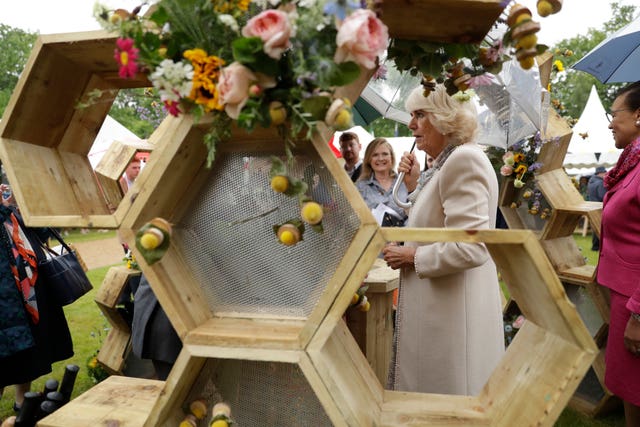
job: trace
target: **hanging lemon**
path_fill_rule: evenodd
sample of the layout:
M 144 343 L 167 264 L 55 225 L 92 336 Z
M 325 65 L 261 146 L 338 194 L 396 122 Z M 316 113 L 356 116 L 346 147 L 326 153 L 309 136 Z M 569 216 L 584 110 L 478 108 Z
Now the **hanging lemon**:
M 287 246 L 292 246 L 298 243 L 301 239 L 301 234 L 299 230 L 295 225 L 287 223 L 280 226 L 277 232 L 277 237 L 281 243 Z
M 287 176 L 281 175 L 276 175 L 271 179 L 271 183 L 270 184 L 272 189 L 278 193 L 282 193 L 286 192 L 289 187 L 289 180 Z
M 321 222 L 323 217 L 323 209 L 321 205 L 312 201 L 304 203 L 301 209 L 301 216 L 303 220 L 307 223 L 311 225 L 315 225 Z
M 142 235 L 140 239 L 140 244 L 143 248 L 147 250 L 151 250 L 155 249 L 163 243 L 164 237 L 162 231 L 154 227 L 152 227 L 145 231 Z

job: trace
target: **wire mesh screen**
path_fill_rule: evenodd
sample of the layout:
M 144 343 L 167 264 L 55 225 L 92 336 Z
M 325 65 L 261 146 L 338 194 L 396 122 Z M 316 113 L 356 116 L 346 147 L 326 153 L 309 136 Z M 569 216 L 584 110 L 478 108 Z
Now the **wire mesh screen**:
M 188 406 L 194 400 L 200 398 L 205 400 L 209 409 L 216 403 L 224 401 L 229 404 L 234 425 L 240 427 L 263 426 L 299 427 L 308 426 L 331 426 L 331 422 L 298 365 L 283 363 L 242 360 L 210 359 L 204 365 L 183 406 L 184 413 L 189 413 Z M 212 417 L 209 410 L 205 423 L 200 423 L 209 427 Z
M 302 241 L 292 247 L 278 243 L 273 227 L 300 216 L 300 204 L 297 198 L 274 192 L 270 186 L 269 172 L 273 153 L 232 153 L 218 159 L 205 184 L 184 216 L 175 227 L 177 244 L 182 248 L 186 262 L 202 288 L 212 312 L 235 312 L 283 317 L 308 317 L 359 228 L 360 222 L 355 212 L 319 156 L 295 156 L 295 163 L 288 171 L 289 175 L 306 181 L 309 185 L 308 196 L 324 206 L 323 233 L 318 233 L 306 226 Z

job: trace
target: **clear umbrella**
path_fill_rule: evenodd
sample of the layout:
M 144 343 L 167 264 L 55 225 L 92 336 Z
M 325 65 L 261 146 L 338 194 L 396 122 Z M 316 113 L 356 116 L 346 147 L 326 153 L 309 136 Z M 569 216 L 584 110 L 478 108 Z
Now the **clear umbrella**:
M 480 128 L 477 140 L 479 144 L 498 147 L 504 149 L 546 127 L 546 121 L 549 105 L 548 91 L 542 89 L 538 70 L 535 66 L 529 70 L 522 69 L 515 60 L 503 63 L 502 69 L 491 84 L 475 88 L 479 122 Z
M 593 75 L 602 83 L 630 82 L 634 82 L 639 79 L 640 59 L 640 16 L 629 24 L 607 38 L 572 66 L 574 69 L 586 72 Z

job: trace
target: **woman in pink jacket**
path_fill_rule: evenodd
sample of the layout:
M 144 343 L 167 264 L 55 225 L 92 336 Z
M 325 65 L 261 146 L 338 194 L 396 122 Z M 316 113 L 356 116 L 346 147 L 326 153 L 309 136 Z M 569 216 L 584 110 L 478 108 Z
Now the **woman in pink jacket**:
M 601 248 L 598 265 L 597 281 L 610 289 L 611 299 L 610 323 L 605 360 L 606 365 L 605 386 L 624 401 L 626 426 L 640 426 L 640 420 L 640 81 L 627 86 L 620 91 L 612 106 L 608 116 L 616 147 L 623 150 L 617 164 L 604 178 L 604 184 L 607 191 L 603 201 Z

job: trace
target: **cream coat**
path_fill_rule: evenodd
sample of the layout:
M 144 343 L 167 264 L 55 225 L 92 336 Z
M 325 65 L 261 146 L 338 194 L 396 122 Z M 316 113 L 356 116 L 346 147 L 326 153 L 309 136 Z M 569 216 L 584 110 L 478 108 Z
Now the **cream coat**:
M 395 369 L 395 378 L 391 378 L 394 390 L 464 395 L 477 395 L 504 354 L 503 322 L 496 268 L 485 246 L 481 244 L 449 243 L 419 244 L 406 241 L 406 245 L 418 246 L 415 258 L 415 269 L 405 268 L 401 271 L 400 293 L 397 322 L 397 349 Z M 421 191 L 409 213 L 408 227 L 437 227 L 467 229 L 483 229 L 494 228 L 497 208 L 498 188 L 496 176 L 486 155 L 477 144 L 467 143 L 457 148 Z

